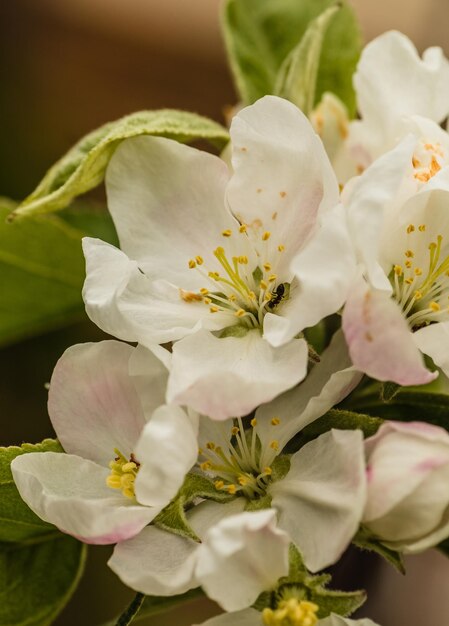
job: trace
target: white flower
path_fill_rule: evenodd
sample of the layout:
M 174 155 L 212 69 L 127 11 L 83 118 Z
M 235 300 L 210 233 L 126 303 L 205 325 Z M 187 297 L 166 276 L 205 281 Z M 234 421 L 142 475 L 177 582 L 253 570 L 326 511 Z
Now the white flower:
M 378 626 L 369 619 L 354 620 L 333 614 L 323 619 L 318 620 L 316 619 L 312 621 L 309 616 L 305 617 L 288 616 L 289 621 L 272 622 L 265 619 L 262 613 L 254 609 L 250 608 L 234 613 L 223 614 L 208 620 L 201 625 L 196 626 L 285 626 L 323 626 Z M 311 603 L 301 603 L 305 605 Z M 296 604 L 300 606 L 301 602 Z
M 343 313 L 343 327 L 353 362 L 358 369 L 379 380 L 390 380 L 402 385 L 426 384 L 437 376 L 426 369 L 421 352 L 430 356 L 445 373 L 449 373 L 449 299 L 449 225 L 447 207 L 449 200 L 449 170 L 447 158 L 449 147 L 447 134 L 428 122 L 423 129 L 440 136 L 426 144 L 415 135 L 410 135 L 393 150 L 381 157 L 360 177 L 351 181 L 343 195 L 343 201 L 346 206 L 349 226 L 360 265 L 361 276 L 354 284 Z
M 49 414 L 56 433 L 67 454 L 48 453 L 30 453 L 16 458 L 11 466 L 16 484 L 23 499 L 38 516 L 85 542 L 99 544 L 114 543 L 133 537 L 154 518 L 176 493 L 197 457 L 189 452 L 196 443 L 196 423 L 177 407 L 169 411 L 164 407 L 156 408 L 162 403 L 160 379 L 167 376 L 156 357 L 147 359 L 145 407 L 152 419 L 147 424 L 141 400 L 128 373 L 128 363 L 134 350 L 131 346 L 113 341 L 104 341 L 99 343 L 73 346 L 66 351 L 57 364 L 51 380 L 49 399 Z
M 318 109 L 313 119 L 315 126 L 332 149 L 332 160 L 340 182 L 344 183 L 352 176 L 363 171 L 377 158 L 397 145 L 407 132 L 407 120 L 416 115 L 439 124 L 449 115 L 449 62 L 444 56 L 441 48 L 433 47 L 425 51 L 421 60 L 411 40 L 395 30 L 383 34 L 368 44 L 363 51 L 354 79 L 358 107 L 361 119 L 349 123 L 342 110 L 332 101 L 326 99 Z M 330 144 L 328 137 L 334 126 L 340 133 L 340 142 L 334 145 L 339 132 L 333 132 Z
M 88 314 L 101 328 L 123 339 L 137 341 L 148 347 L 174 341 L 172 365 L 167 392 L 167 402 L 189 406 L 216 419 L 245 414 L 303 380 L 307 370 L 307 344 L 297 334 L 342 307 L 355 269 L 355 262 L 341 207 L 336 179 L 322 145 L 304 115 L 290 102 L 270 96 L 239 112 L 232 122 L 233 174 L 219 158 L 164 138 L 142 137 L 123 141 L 111 160 L 106 179 L 109 207 L 119 235 L 122 252 L 98 240 L 84 239 L 87 270 L 84 297 Z
M 412 553 L 420 552 L 437 544 L 449 536 L 449 495 L 448 491 L 449 471 L 449 434 L 441 428 L 418 422 L 408 423 L 388 422 L 381 427 L 376 435 L 366 440 L 368 484 L 367 491 L 368 497 L 363 519 L 364 526 L 376 537 L 388 546 L 401 552 Z
M 361 431 L 331 431 L 305 445 L 286 462 L 278 458 L 287 442 L 304 427 L 325 412 L 349 393 L 361 376 L 348 366 L 349 362 L 341 335 L 337 334 L 327 350 L 299 389 L 292 390 L 257 411 L 247 431 L 241 418 L 218 422 L 201 416 L 199 436 L 200 453 L 196 471 L 214 480 L 217 492 L 237 496 L 231 502 L 224 504 L 207 501 L 189 510 L 187 516 L 196 534 L 202 538 L 224 517 L 242 511 L 246 507 L 271 505 L 278 515 L 280 529 L 287 533 L 303 554 L 309 570 L 316 571 L 336 561 L 350 542 L 359 525 L 365 500 L 365 469 Z M 219 565 L 218 551 L 225 526 L 209 535 L 209 547 L 200 554 L 209 554 L 211 567 L 217 569 L 217 579 L 211 569 L 197 563 L 199 546 L 193 541 L 152 526 L 143 531 L 139 536 L 116 547 L 110 565 L 127 585 L 150 595 L 173 595 L 202 584 L 207 592 L 226 609 L 242 597 L 236 591 L 223 598 L 219 588 L 227 589 L 223 579 L 228 568 Z M 241 565 L 246 581 L 240 592 L 247 599 L 248 589 L 262 589 L 260 583 L 263 567 L 252 562 L 251 568 Z M 130 368 L 143 377 L 145 370 L 145 349 L 140 347 L 135 354 L 140 363 Z M 250 605 L 242 603 L 239 607 L 232 605 L 232 610 Z M 266 559 L 267 563 L 277 561 L 273 556 Z

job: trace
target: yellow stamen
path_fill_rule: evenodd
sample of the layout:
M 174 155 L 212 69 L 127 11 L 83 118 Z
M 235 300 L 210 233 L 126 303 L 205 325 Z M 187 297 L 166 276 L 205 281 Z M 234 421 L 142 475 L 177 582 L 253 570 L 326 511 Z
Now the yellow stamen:
M 409 258 L 413 258 L 414 256 L 414 252 L 411 250 L 409 249 L 405 251 L 405 256 Z
M 262 618 L 264 626 L 315 626 L 318 622 L 317 613 L 319 609 L 318 605 L 312 602 L 303 600 L 301 601 L 296 598 L 291 598 L 280 602 L 275 610 L 269 608 L 265 608 L 262 613 Z
M 415 226 L 412 224 L 410 224 L 407 228 L 407 233 L 409 234 L 415 231 Z
M 240 431 L 241 430 L 237 427 L 236 426 L 232 427 L 231 432 L 233 436 L 237 435 Z
M 250 423 L 253 428 L 256 427 L 257 423 L 257 419 L 255 418 L 253 418 Z
M 271 265 L 269 262 L 267 262 L 263 264 L 263 266 L 264 270 L 268 272 L 271 271 L 272 266 Z
M 188 266 L 190 269 L 194 269 L 196 266 L 197 265 L 195 260 L 191 259 L 190 261 L 189 259 Z
M 224 481 L 220 480 L 218 480 L 214 482 L 214 485 L 217 490 L 220 490 L 224 488 Z
M 278 450 L 279 448 L 279 442 L 276 440 L 274 440 L 270 442 L 270 448 L 272 448 L 274 450 Z
M 232 231 L 229 229 L 227 229 L 222 231 L 222 236 L 226 237 L 230 237 L 232 235 Z
M 201 256 L 197 256 L 196 255 L 195 260 L 198 265 L 202 265 L 204 262 L 203 258 Z
M 242 224 L 239 228 L 239 232 L 242 233 L 246 233 L 247 231 L 247 226 L 244 224 Z
M 214 305 L 209 308 L 209 310 L 211 313 L 215 313 L 219 312 L 219 308 L 218 307 Z
M 439 304 L 437 302 L 433 301 L 429 304 L 429 308 L 433 309 L 432 310 L 432 311 L 437 312 L 441 310 L 441 308 Z
M 237 317 L 241 318 L 242 317 L 246 314 L 246 311 L 243 309 L 241 308 L 236 311 L 235 311 L 234 315 Z
M 275 426 L 280 424 L 280 419 L 277 417 L 273 417 L 271 421 L 271 423 L 274 427 Z
M 205 288 L 202 288 L 201 287 L 200 292 L 203 296 L 209 294 L 209 290 Z
M 397 265 L 394 266 L 394 271 L 397 276 L 401 276 L 403 272 L 403 270 L 401 266 Z
M 271 232 L 269 231 L 265 231 L 262 236 L 262 240 L 265 241 L 266 241 L 270 238 L 271 234 Z
M 281 252 L 283 252 L 285 250 L 285 246 L 281 244 L 278 247 L 278 251 Z
M 234 495 L 236 494 L 237 489 L 236 485 L 232 484 L 227 486 L 226 485 L 226 490 L 227 490 L 229 494 Z

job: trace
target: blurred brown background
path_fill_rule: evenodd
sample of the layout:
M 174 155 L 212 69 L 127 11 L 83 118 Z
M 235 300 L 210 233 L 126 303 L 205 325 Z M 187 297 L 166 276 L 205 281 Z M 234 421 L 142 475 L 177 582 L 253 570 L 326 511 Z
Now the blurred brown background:
M 191 110 L 222 121 L 223 106 L 234 103 L 235 97 L 226 65 L 219 29 L 219 0 L 29 0 L 1 0 L 0 5 L 0 93 L 1 131 L 0 154 L 0 194 L 20 199 L 32 190 L 47 168 L 83 134 L 105 122 L 136 110 L 169 107 Z M 44 386 L 59 355 L 69 344 L 101 338 L 98 331 L 87 323 L 18 344 L 0 351 L 0 392 L 2 411 L 0 444 L 6 445 L 25 441 L 37 441 L 52 434 L 46 413 L 46 394 Z M 363 611 L 384 626 L 443 626 L 449 623 L 449 562 L 435 552 L 409 559 L 409 574 L 405 580 L 382 564 L 371 578 L 370 602 Z M 385 30 L 396 28 L 408 34 L 421 50 L 430 45 L 441 45 L 449 53 L 449 0 L 351 0 L 361 19 L 366 38 L 370 39 Z M 87 575 L 70 605 L 58 621 L 59 626 L 85 625 L 95 626 L 122 609 L 131 596 L 104 565 L 109 548 L 91 550 Z M 180 626 L 204 619 L 216 610 L 210 603 L 196 602 L 191 607 L 145 622 L 150 626 Z M 354 587 L 362 584 L 367 572 L 353 571 Z

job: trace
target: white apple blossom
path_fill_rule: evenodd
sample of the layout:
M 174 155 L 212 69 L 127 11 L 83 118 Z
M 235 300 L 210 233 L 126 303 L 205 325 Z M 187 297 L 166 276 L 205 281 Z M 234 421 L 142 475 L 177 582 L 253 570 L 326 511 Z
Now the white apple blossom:
M 449 373 L 448 349 L 449 345 L 449 228 L 447 208 L 449 200 L 449 170 L 447 158 L 449 147 L 447 134 L 432 123 L 415 120 L 416 128 L 431 133 L 430 143 L 425 143 L 414 134 L 410 134 L 394 149 L 381 157 L 367 169 L 361 177 L 352 180 L 343 194 L 350 229 L 360 264 L 360 275 L 354 284 L 343 313 L 343 328 L 354 365 L 369 375 L 383 381 L 390 380 L 402 385 L 424 384 L 430 382 L 437 374 L 426 369 L 421 352 L 430 356 L 445 373 Z
M 363 51 L 354 78 L 357 103 L 361 119 L 349 122 L 344 106 L 333 96 L 327 93 L 311 117 L 314 126 L 322 137 L 341 183 L 346 183 L 349 178 L 362 172 L 381 155 L 395 147 L 408 131 L 407 126 L 411 117 L 419 116 L 437 124 L 443 122 L 449 113 L 449 63 L 440 47 L 426 49 L 421 60 L 413 43 L 404 35 L 394 30 L 383 34 L 368 44 Z
M 149 355 L 147 362 L 147 382 L 151 391 L 144 396 L 145 408 L 151 416 L 150 422 L 146 423 L 142 402 L 128 373 L 128 363 L 134 350 L 131 346 L 114 341 L 104 341 L 97 344 L 82 344 L 69 348 L 57 363 L 51 381 L 49 396 L 49 414 L 56 433 L 67 454 L 49 452 L 24 454 L 13 460 L 11 467 L 15 481 L 22 498 L 39 517 L 87 543 L 104 544 L 122 541 L 136 535 L 166 506 L 182 484 L 185 475 L 196 460 L 196 455 L 189 452 L 196 444 L 197 422 L 175 406 L 169 411 L 161 405 L 162 395 L 158 383 L 166 374 L 158 359 Z
M 276 616 L 276 611 L 272 611 L 263 613 L 251 608 L 234 613 L 223 614 L 208 620 L 201 625 L 196 626 L 379 626 L 372 621 L 366 618 L 358 620 L 354 620 L 334 614 L 322 619 L 318 619 L 314 613 L 312 603 L 306 601 L 298 602 L 293 599 L 282 604 Z
M 374 536 L 393 549 L 407 553 L 416 553 L 436 545 L 449 536 L 449 435 L 444 429 L 424 423 L 416 422 L 409 423 L 387 422 L 379 430 L 377 434 L 366 440 L 367 468 L 368 479 L 367 492 L 367 501 L 363 518 L 364 527 Z
M 216 419 L 245 414 L 300 382 L 307 374 L 308 346 L 299 333 L 342 307 L 356 266 L 339 199 L 338 184 L 323 147 L 306 117 L 291 103 L 269 95 L 238 113 L 231 126 L 233 172 L 217 157 L 164 138 L 141 137 L 123 141 L 111 160 L 106 179 L 109 208 L 118 232 L 121 251 L 99 240 L 84 239 L 87 268 L 84 297 L 88 314 L 102 329 L 124 340 L 137 341 L 147 347 L 173 341 L 173 360 L 167 391 L 167 403 L 185 404 Z

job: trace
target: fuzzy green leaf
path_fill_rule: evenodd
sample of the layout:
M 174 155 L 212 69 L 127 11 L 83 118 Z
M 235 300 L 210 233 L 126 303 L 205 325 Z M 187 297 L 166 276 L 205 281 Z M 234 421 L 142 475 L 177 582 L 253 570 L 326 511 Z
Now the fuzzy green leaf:
M 142 135 L 161 136 L 187 142 L 204 139 L 221 148 L 229 141 L 228 133 L 222 126 L 213 121 L 195 114 L 176 110 L 163 109 L 163 110 L 137 112 L 105 125 L 85 136 L 49 170 L 34 192 L 14 211 L 10 219 L 20 216 L 48 213 L 68 206 L 73 199 L 102 183 L 108 162 L 119 144 L 125 139 Z
M 320 61 L 325 34 L 330 24 L 340 7 L 336 5 L 329 8 L 311 22 L 299 44 L 294 48 L 281 65 L 277 78 L 275 88 L 275 94 L 291 101 L 303 111 L 306 115 L 310 114 L 314 107 Z
M 335 0 L 246 0 L 227 0 L 224 6 L 222 25 L 229 59 L 237 89 L 243 103 L 248 104 L 267 94 L 274 94 L 280 68 L 295 47 L 299 45 L 311 22 L 327 9 L 335 4 Z M 345 1 L 343 7 L 334 18 L 325 35 L 319 62 L 315 99 L 315 103 L 319 102 L 324 92 L 329 91 L 337 95 L 346 105 L 351 115 L 355 113 L 355 97 L 352 85 L 352 77 L 361 51 L 361 37 L 359 28 L 354 12 Z
M 396 551 L 389 548 L 378 541 L 362 528 L 359 531 L 353 541 L 353 542 L 358 548 L 376 553 L 381 556 L 395 568 L 400 574 L 405 574 L 405 568 L 402 555 Z
M 310 593 L 309 600 L 315 603 L 319 606 L 318 617 L 323 618 L 328 616 L 331 612 L 345 617 L 350 615 L 363 605 L 366 600 L 366 592 L 363 590 L 359 590 L 348 592 L 323 588 L 317 588 Z
M 80 579 L 84 566 L 86 551 L 86 546 L 71 537 L 58 533 L 57 537 L 47 541 L 43 539 L 33 545 L 13 544 L 0 544 L 0 626 L 49 626 L 68 602 Z
M 32 452 L 62 452 L 62 448 L 56 440 L 47 439 L 39 444 L 24 444 L 20 447 L 14 446 L 0 448 L 0 542 L 25 542 L 39 537 L 43 540 L 47 537 L 54 536 L 55 527 L 43 521 L 31 511 L 21 498 L 14 482 L 10 467 L 12 460 L 20 455 Z
M 2 300 L 0 308 L 0 346 L 8 344 L 86 318 L 81 293 L 85 272 L 85 264 L 80 241 L 86 235 L 103 237 L 111 243 L 115 243 L 115 231 L 110 217 L 105 213 L 84 204 L 78 208 L 79 217 L 75 218 L 71 211 L 57 217 L 52 215 L 17 221 L 11 224 L 6 224 L 6 217 L 14 205 L 11 201 L 0 199 L 0 267 Z

